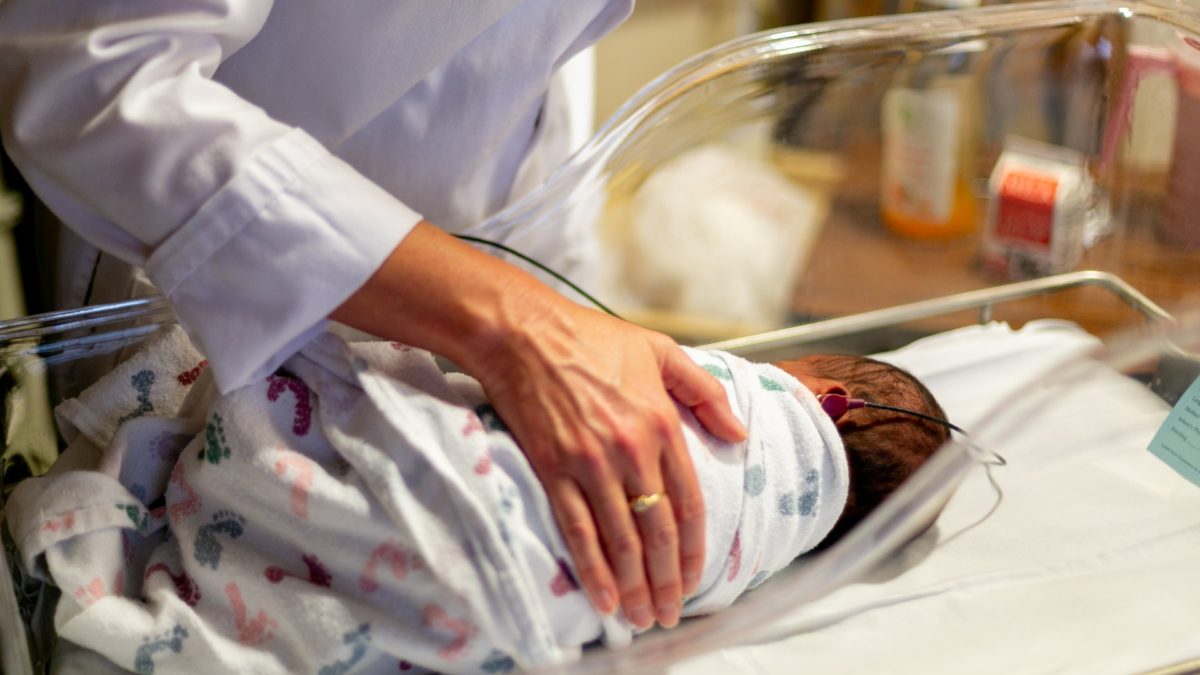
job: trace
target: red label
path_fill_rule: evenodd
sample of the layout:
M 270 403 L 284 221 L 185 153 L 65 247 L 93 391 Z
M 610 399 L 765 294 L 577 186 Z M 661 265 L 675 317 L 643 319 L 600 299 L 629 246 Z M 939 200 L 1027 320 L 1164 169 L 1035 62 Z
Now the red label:
M 1000 239 L 1037 244 L 1047 248 L 1050 244 L 1054 221 L 1055 200 L 1059 183 L 1055 177 L 1014 170 L 1005 174 L 1000 188 L 995 235 Z

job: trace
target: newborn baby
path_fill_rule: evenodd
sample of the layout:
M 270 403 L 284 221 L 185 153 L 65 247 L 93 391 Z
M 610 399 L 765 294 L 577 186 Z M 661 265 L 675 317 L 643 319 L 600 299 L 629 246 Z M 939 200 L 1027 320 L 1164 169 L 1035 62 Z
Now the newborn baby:
M 598 638 L 614 646 L 629 640 L 632 627 L 618 617 L 600 617 L 579 589 L 540 484 L 473 379 L 441 373 L 430 354 L 391 343 L 349 343 L 324 335 L 287 363 L 285 373 L 217 399 L 208 385 L 203 363 L 177 328 L 56 412 L 70 445 L 50 475 L 20 484 L 8 504 L 8 521 L 27 568 L 45 573 L 63 590 L 54 621 L 59 637 L 137 672 L 390 672 L 425 668 L 448 672 L 500 672 L 569 660 Z M 859 357 L 813 356 L 774 365 L 755 364 L 727 354 L 689 350 L 689 355 L 725 385 L 733 408 L 751 433 L 735 446 L 715 441 L 684 411 L 684 433 L 707 504 L 706 563 L 697 593 L 682 608 L 685 616 L 716 611 L 814 547 L 846 532 L 948 438 L 942 427 L 900 413 L 859 409 L 833 419 L 820 407 L 817 395 L 840 393 L 942 416 L 939 406 L 915 379 L 891 366 Z

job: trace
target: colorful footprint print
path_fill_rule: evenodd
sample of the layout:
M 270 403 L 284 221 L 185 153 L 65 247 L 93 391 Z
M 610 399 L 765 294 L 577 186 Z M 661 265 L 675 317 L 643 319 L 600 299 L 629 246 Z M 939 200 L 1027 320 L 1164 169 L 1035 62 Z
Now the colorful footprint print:
M 274 637 L 273 631 L 278 628 L 277 624 L 265 611 L 260 609 L 252 620 L 247 618 L 247 609 L 239 588 L 235 582 L 229 582 L 225 588 L 226 594 L 233 612 L 235 625 L 238 635 L 238 640 L 241 644 L 249 646 L 259 645 Z
M 148 579 L 156 572 L 163 572 L 169 577 L 175 587 L 177 596 L 190 607 L 195 607 L 202 596 L 199 587 L 184 569 L 179 575 L 173 573 L 165 563 L 159 562 L 148 567 L 144 574 L 144 579 Z
M 76 588 L 73 594 L 84 606 L 89 606 L 104 597 L 108 594 L 103 580 L 98 577 L 95 577 L 86 585 Z
M 280 447 L 278 451 L 282 456 L 274 464 L 274 472 L 283 479 L 290 469 L 296 477 L 292 484 L 291 509 L 294 515 L 304 519 L 308 519 L 308 497 L 315 475 L 314 463 L 306 457 L 295 452 Z
M 513 671 L 516 665 L 514 660 L 509 656 L 498 650 L 492 650 L 480 665 L 480 669 L 488 673 L 507 673 Z
M 366 654 L 371 637 L 370 632 L 370 624 L 365 623 L 343 635 L 343 643 L 351 648 L 351 654 L 346 658 L 324 666 L 318 671 L 318 675 L 343 675 L 356 665 Z
M 732 381 L 732 377 L 731 373 L 727 367 L 723 365 L 709 364 L 703 364 L 703 369 L 711 375 L 720 380 L 728 381 Z
M 194 367 L 177 375 L 176 379 L 180 386 L 187 387 L 195 383 L 209 364 L 208 359 L 202 360 Z
M 380 563 L 385 564 L 397 580 L 404 580 L 410 572 L 421 569 L 420 559 L 417 555 L 408 553 L 397 541 L 391 540 L 381 544 L 373 550 L 369 557 L 363 572 L 359 580 L 359 586 L 362 591 L 370 593 L 378 589 L 379 585 L 376 579 L 376 570 Z
M 155 382 L 156 377 L 154 372 L 150 370 L 142 370 L 131 376 L 131 384 L 137 394 L 138 407 L 118 420 L 118 425 L 122 424 L 130 419 L 140 417 L 154 410 L 151 398 L 151 390 Z
M 245 518 L 230 510 L 222 510 L 214 514 L 211 523 L 202 526 L 198 529 L 194 544 L 194 558 L 202 565 L 214 570 L 218 569 L 223 548 L 216 535 L 222 534 L 234 539 L 239 538 L 244 533 Z
M 311 427 L 312 413 L 311 392 L 308 386 L 301 380 L 291 377 L 272 375 L 268 377 L 269 384 L 267 393 L 268 401 L 276 402 L 285 391 L 290 391 L 295 399 L 295 407 L 292 431 L 296 436 L 304 436 L 308 434 Z
M 206 424 L 205 433 L 206 442 L 198 454 L 199 458 L 215 465 L 219 464 L 221 460 L 229 458 L 231 453 L 226 441 L 223 426 L 223 419 L 218 413 L 214 413 L 210 421 Z
M 74 510 L 70 510 L 61 516 L 48 519 L 42 524 L 41 530 L 51 532 L 65 531 L 71 529 L 74 525 Z
M 177 462 L 173 468 L 170 479 L 170 483 L 177 485 L 186 497 L 182 501 L 172 502 L 168 507 L 168 517 L 173 528 L 178 526 L 181 519 L 185 516 L 194 515 L 200 511 L 202 504 L 199 496 L 185 478 L 183 474 L 183 462 Z
M 551 582 L 550 587 L 551 593 L 557 597 L 561 597 L 569 593 L 579 589 L 579 585 L 571 571 L 569 566 L 565 560 L 558 558 L 556 561 L 559 569 L 558 573 Z
M 448 640 L 444 646 L 438 650 L 438 655 L 447 660 L 454 660 L 460 657 L 466 650 L 476 631 L 475 627 L 465 620 L 451 618 L 445 609 L 439 605 L 431 603 L 423 607 L 422 622 L 424 626 L 442 633 L 449 633 Z
M 276 566 L 268 567 L 264 572 L 267 579 L 272 583 L 276 584 L 281 583 L 284 578 L 290 577 L 304 581 L 323 587 L 330 587 L 332 583 L 332 576 L 328 569 L 315 554 L 302 554 L 301 559 L 306 565 L 308 572 L 307 577 L 295 573 Z
M 148 511 L 144 510 L 142 506 L 138 504 L 119 503 L 114 506 L 124 512 L 131 522 L 133 528 L 139 532 L 145 532 L 148 528 L 150 515 Z
M 140 675 L 153 675 L 156 665 L 152 659 L 156 653 L 167 650 L 177 654 L 182 651 L 184 641 L 188 636 L 188 632 L 182 625 L 176 624 L 173 629 L 153 639 L 147 637 L 137 651 L 134 664 L 134 671 Z
M 740 571 L 741 566 L 742 550 L 740 539 L 740 529 L 735 534 L 729 555 L 730 563 L 729 571 L 727 575 L 727 581 L 732 582 L 737 576 Z

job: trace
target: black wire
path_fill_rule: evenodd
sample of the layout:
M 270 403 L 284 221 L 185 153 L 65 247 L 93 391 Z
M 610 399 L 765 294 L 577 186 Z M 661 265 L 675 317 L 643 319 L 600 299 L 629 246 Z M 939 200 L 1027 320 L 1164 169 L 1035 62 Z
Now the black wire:
M 453 235 L 462 240 L 493 247 L 511 255 L 515 256 L 545 272 L 564 284 L 608 314 L 618 319 L 623 318 L 614 311 L 555 270 L 523 253 L 498 242 L 467 235 Z
M 966 436 L 967 432 L 961 428 L 946 420 L 930 415 L 906 408 L 871 402 L 865 402 L 865 407 L 891 411 L 911 415 L 943 426 Z

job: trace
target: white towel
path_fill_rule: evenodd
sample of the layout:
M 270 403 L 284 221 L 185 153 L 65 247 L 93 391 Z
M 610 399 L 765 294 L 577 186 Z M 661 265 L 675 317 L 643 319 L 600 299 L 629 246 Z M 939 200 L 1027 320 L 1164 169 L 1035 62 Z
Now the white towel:
M 350 668 L 405 670 L 416 665 L 448 672 L 497 672 L 570 660 L 601 634 L 613 645 L 629 639 L 629 624 L 599 618 L 579 589 L 538 480 L 472 380 L 442 374 L 428 353 L 389 343 L 350 343 L 326 334 L 288 362 L 288 371 L 213 401 L 203 421 L 146 417 L 118 421 L 127 406 L 107 404 L 104 388 L 128 388 L 129 373 L 172 360 L 153 352 L 181 347 L 164 340 L 90 391 L 86 404 L 101 428 L 120 427 L 94 472 L 71 471 L 23 483 L 14 494 L 8 515 L 27 565 L 43 560 L 64 592 L 55 618 L 59 635 L 138 672 L 342 672 Z M 846 499 L 847 466 L 836 430 L 808 391 L 782 371 L 718 353 L 688 352 L 726 386 L 732 404 L 752 434 L 746 443 L 717 444 L 685 413 L 685 434 L 706 496 L 709 552 L 699 592 L 684 608 L 686 615 L 715 611 L 820 541 L 831 528 Z
M 148 339 L 146 345 L 132 358 L 119 365 L 99 382 L 87 388 L 76 398 L 65 401 L 55 408 L 55 418 L 64 437 L 69 444 L 81 433 L 99 447 L 108 447 L 118 426 L 125 421 L 146 416 L 175 416 L 194 385 L 206 374 L 208 362 L 193 346 L 180 326 L 172 324 L 161 329 Z

